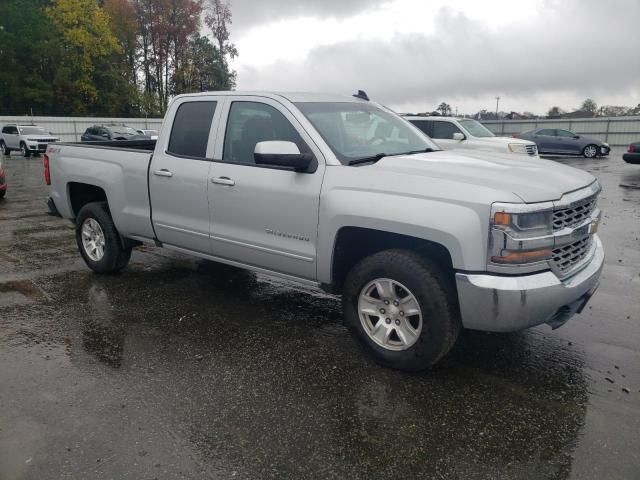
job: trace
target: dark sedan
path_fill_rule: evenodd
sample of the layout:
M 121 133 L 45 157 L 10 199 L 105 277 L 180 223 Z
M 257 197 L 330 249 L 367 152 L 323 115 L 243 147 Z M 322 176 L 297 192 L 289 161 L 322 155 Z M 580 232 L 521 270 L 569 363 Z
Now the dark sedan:
M 95 126 L 87 128 L 81 137 L 81 142 L 86 142 L 112 140 L 148 140 L 152 137 L 144 135 L 140 135 L 137 130 L 125 125 L 95 125 Z
M 514 134 L 513 137 L 529 140 L 536 143 L 540 154 L 580 155 L 589 158 L 608 155 L 610 151 L 609 145 L 597 139 L 574 133 L 567 130 L 548 128 L 541 128 L 535 130 Z
M 640 142 L 636 142 L 629 145 L 627 152 L 623 154 L 623 160 L 630 164 L 640 164 Z

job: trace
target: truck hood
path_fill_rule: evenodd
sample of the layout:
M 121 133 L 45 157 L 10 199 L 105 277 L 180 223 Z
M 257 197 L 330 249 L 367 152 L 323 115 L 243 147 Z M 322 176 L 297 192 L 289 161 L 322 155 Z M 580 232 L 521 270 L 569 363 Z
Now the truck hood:
M 552 161 L 517 155 L 468 150 L 451 150 L 402 156 L 387 156 L 369 167 L 414 176 L 451 180 L 464 184 L 483 186 L 512 193 L 527 203 L 557 200 L 565 193 L 580 189 L 595 181 L 595 177 L 584 171 Z M 502 200 L 496 197 L 496 201 Z
M 510 143 L 516 143 L 536 145 L 534 144 L 536 143 L 528 140 L 510 137 L 473 137 L 474 142 L 484 143 L 488 145 L 495 145 L 506 146 Z

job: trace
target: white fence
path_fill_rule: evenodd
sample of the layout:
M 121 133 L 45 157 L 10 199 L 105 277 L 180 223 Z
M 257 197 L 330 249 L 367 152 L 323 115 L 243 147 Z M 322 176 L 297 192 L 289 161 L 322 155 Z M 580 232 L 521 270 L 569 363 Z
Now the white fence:
M 640 116 L 631 116 L 627 117 L 607 117 L 583 119 L 527 120 L 490 120 L 481 122 L 497 136 L 509 136 L 513 134 L 540 128 L 555 128 L 568 130 L 580 134 L 597 138 L 613 146 L 626 146 L 630 143 L 640 141 Z
M 137 129 L 154 129 L 159 130 L 162 123 L 162 119 L 126 118 L 106 118 L 84 117 L 49 117 L 43 116 L 27 117 L 23 117 L 0 116 L 0 126 L 8 123 L 29 124 L 33 123 L 42 127 L 47 131 L 64 141 L 80 141 L 80 137 L 88 127 L 95 125 L 115 123 L 120 124 L 125 124 Z

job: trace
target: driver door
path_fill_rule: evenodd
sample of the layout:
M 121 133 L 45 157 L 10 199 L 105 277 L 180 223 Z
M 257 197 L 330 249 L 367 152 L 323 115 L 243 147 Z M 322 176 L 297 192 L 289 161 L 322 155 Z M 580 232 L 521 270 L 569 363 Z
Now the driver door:
M 209 190 L 209 209 L 211 213 L 211 249 L 214 256 L 308 279 L 316 279 L 316 254 L 320 191 L 326 163 L 320 151 L 291 112 L 275 100 L 263 97 L 242 96 L 238 97 L 226 97 L 213 162 L 211 166 Z M 256 143 L 271 140 L 291 141 L 297 144 L 301 152 L 312 153 L 317 161 L 316 171 L 298 172 L 255 164 L 253 154 Z

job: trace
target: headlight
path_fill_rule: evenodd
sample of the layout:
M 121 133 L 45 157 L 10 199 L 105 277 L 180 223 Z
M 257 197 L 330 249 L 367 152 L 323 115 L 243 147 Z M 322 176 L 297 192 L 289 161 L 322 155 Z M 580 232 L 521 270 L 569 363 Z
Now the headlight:
M 550 259 L 553 245 L 553 204 L 549 202 L 538 204 L 505 204 L 497 203 L 493 204 L 491 214 L 491 226 L 488 257 L 489 265 L 509 266 L 545 267 L 546 261 Z
M 526 154 L 527 152 L 526 148 L 526 144 L 518 143 L 509 143 L 508 146 L 509 150 L 513 153 L 515 153 Z

